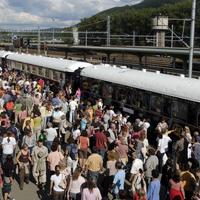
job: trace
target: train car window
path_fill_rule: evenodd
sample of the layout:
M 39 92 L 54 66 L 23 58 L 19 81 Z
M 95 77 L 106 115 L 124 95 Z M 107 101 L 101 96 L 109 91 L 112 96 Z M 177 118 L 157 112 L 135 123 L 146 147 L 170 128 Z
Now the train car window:
M 157 112 L 157 113 L 161 113 L 162 111 L 163 100 L 162 96 L 154 95 L 154 93 L 151 97 L 151 110 Z
M 59 80 L 59 77 L 57 71 L 53 71 L 53 79 L 55 80 Z
M 138 90 L 136 89 L 132 89 L 132 95 L 131 99 L 132 99 L 131 105 L 138 107 L 140 107 L 140 102 L 138 100 Z
M 166 96 L 163 96 L 163 114 L 168 117 L 171 117 L 171 105 L 172 103 L 170 97 Z
M 18 62 L 15 63 L 15 68 L 19 70 L 22 70 L 22 64 Z
M 45 71 L 45 75 L 48 79 L 50 76 L 49 69 L 46 69 Z
M 113 90 L 112 85 L 109 83 L 102 83 L 101 86 L 102 92 L 102 96 L 105 100 L 105 105 L 109 105 L 111 103 Z
M 174 99 L 172 102 L 172 116 L 175 118 L 180 119 L 186 121 L 187 121 L 188 107 L 187 103 L 183 101 Z
M 197 114 L 197 127 L 199 127 L 200 125 L 200 110 Z
M 138 101 L 140 105 L 141 108 L 147 110 L 149 109 L 150 101 L 150 94 L 148 92 L 144 91 L 140 90 L 142 91 L 138 91 Z
M 31 73 L 32 71 L 31 66 L 29 65 L 27 65 L 27 72 Z
M 43 76 L 44 75 L 43 70 L 43 68 L 42 67 L 38 67 L 38 74 L 39 76 Z
M 118 101 L 118 97 L 120 90 L 120 88 L 116 85 L 113 86 L 113 91 L 112 98 L 114 101 Z
M 26 71 L 26 65 L 24 64 L 22 64 L 22 71 Z
M 198 103 L 192 102 L 188 102 L 188 123 L 192 124 L 193 125 L 198 126 L 197 121 L 197 116 L 199 112 L 200 114 L 200 105 Z
M 33 74 L 37 74 L 37 66 L 32 66 L 32 72 Z

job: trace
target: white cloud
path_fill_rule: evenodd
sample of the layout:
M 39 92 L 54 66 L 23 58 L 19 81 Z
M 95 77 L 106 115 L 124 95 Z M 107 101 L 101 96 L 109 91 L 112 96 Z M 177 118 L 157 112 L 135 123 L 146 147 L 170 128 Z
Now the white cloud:
M 117 6 L 122 6 L 128 4 L 134 4 L 134 2 L 138 2 L 138 0 L 24 0 L 0 0 L 0 27 L 3 24 L 28 24 L 37 26 L 40 25 L 49 27 L 56 26 L 68 26 L 77 23 L 81 18 L 88 17 L 106 9 L 108 9 Z

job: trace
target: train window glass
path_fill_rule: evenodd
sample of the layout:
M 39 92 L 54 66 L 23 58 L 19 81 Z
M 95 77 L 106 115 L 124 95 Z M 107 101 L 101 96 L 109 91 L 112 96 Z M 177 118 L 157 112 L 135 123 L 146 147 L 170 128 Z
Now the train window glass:
M 118 97 L 120 89 L 117 85 L 114 85 L 113 87 L 113 91 L 112 98 L 114 101 L 118 101 Z
M 151 98 L 151 110 L 157 112 L 157 113 L 161 113 L 162 111 L 163 100 L 162 96 L 152 95 Z
M 43 68 L 42 67 L 38 67 L 38 74 L 39 76 L 43 76 Z
M 197 115 L 197 124 L 198 122 L 197 126 L 199 127 L 200 125 L 200 112 L 198 112 Z
M 138 91 L 138 101 L 140 105 L 141 108 L 147 110 L 149 109 L 150 100 L 150 96 L 148 92 L 144 91 Z
M 172 114 L 174 118 L 180 119 L 186 121 L 187 121 L 188 107 L 187 103 L 183 101 L 179 100 L 173 100 L 172 103 Z
M 32 66 L 32 72 L 33 74 L 37 74 L 37 67 L 36 66 Z
M 48 79 L 50 75 L 49 70 L 50 69 L 46 69 L 45 71 L 45 75 Z
M 22 70 L 25 71 L 26 69 L 25 68 L 25 64 L 22 64 Z
M 112 95 L 113 89 L 111 84 L 109 83 L 102 83 L 101 86 L 102 96 L 105 100 L 105 105 L 109 105 L 110 104 L 112 99 Z
M 32 69 L 31 71 L 31 66 L 29 65 L 27 65 L 27 72 L 31 73 Z
M 193 125 L 197 126 L 197 114 L 200 113 L 200 105 L 198 103 L 192 102 L 188 102 L 188 123 L 192 124 Z
M 22 64 L 18 62 L 16 62 L 15 67 L 16 68 L 20 70 L 22 69 Z
M 132 100 L 131 105 L 138 107 L 140 107 L 140 102 L 138 100 L 138 90 L 136 89 L 132 89 L 131 93 L 132 91 L 132 97 L 131 98 Z
M 53 71 L 53 79 L 55 80 L 59 80 L 59 77 L 57 72 L 55 71 Z
M 166 96 L 164 96 L 163 99 L 163 114 L 168 117 L 171 117 L 171 105 L 172 103 L 170 98 Z

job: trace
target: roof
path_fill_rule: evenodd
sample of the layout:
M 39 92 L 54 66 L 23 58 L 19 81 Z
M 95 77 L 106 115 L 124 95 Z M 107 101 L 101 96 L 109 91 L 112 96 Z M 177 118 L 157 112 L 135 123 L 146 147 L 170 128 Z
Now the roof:
M 200 80 L 196 79 L 184 78 L 183 77 L 164 74 L 158 74 L 154 72 L 147 72 L 126 68 L 115 67 L 108 65 L 98 65 L 91 68 L 86 68 L 82 70 L 81 75 L 92 78 L 106 81 L 118 84 L 140 89 L 157 93 L 166 95 L 183 99 L 190 100 L 196 102 L 200 102 Z
M 46 68 L 55 69 L 59 71 L 68 72 L 73 72 L 78 69 L 87 67 L 92 66 L 92 64 L 85 62 L 76 61 L 68 60 L 60 58 L 53 58 L 49 57 L 41 56 L 26 54 L 22 54 L 14 53 L 16 54 L 12 54 L 8 55 L 7 59 L 33 65 L 38 66 L 40 66 Z
M 0 58 L 4 58 L 8 55 L 13 53 L 12 52 L 6 51 L 0 51 Z

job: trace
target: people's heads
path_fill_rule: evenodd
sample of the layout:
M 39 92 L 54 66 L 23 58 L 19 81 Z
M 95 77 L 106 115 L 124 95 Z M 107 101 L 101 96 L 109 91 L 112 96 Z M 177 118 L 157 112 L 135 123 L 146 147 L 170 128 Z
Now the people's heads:
M 116 169 L 118 170 L 122 169 L 123 165 L 123 163 L 118 161 L 117 161 L 115 165 Z
M 52 127 L 52 123 L 50 122 L 48 122 L 47 125 L 48 128 L 51 128 Z
M 73 180 L 77 180 L 81 173 L 82 172 L 82 168 L 81 167 L 77 167 L 74 172 L 72 176 L 72 178 Z
M 51 150 L 53 152 L 54 152 L 58 150 L 58 145 L 54 143 L 53 145 L 52 143 Z
M 43 145 L 43 141 L 42 140 L 38 140 L 37 143 L 39 147 L 42 147 Z
M 174 182 L 179 183 L 181 179 L 180 178 L 180 174 L 177 170 L 172 177 L 172 178 Z
M 150 156 L 153 155 L 155 155 L 156 150 L 152 147 L 151 146 L 148 150 L 147 154 Z
M 81 136 L 86 137 L 88 136 L 87 132 L 88 131 L 84 130 L 81 132 Z
M 58 176 L 60 173 L 61 168 L 60 165 L 56 165 L 55 168 L 55 174 Z
M 152 170 L 152 177 L 154 178 L 158 178 L 159 176 L 159 171 L 157 169 L 153 169 L 155 170 Z
M 27 151 L 28 149 L 28 145 L 27 144 L 23 144 L 22 147 L 23 150 Z

